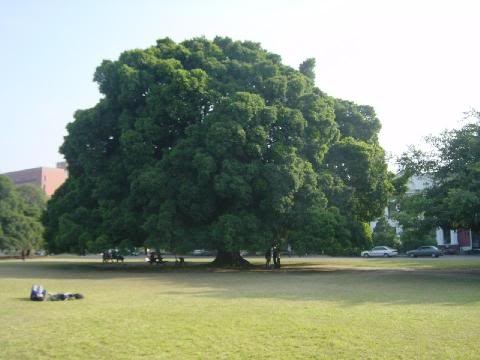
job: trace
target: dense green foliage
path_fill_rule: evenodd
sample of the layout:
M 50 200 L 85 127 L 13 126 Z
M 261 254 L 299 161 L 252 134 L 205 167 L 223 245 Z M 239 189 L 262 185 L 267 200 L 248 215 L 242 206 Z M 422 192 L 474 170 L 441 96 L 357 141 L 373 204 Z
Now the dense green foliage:
M 401 243 L 400 248 L 405 251 L 412 250 L 424 245 L 436 245 L 435 234 L 435 228 L 427 221 L 425 221 L 424 212 L 427 205 L 427 198 L 422 194 L 402 194 L 395 199 L 394 204 L 396 205 L 396 209 L 390 212 L 390 217 L 400 225 L 402 230 L 400 236 Z
M 462 128 L 444 132 L 438 136 L 428 137 L 428 142 L 433 150 L 429 154 L 413 148 L 399 160 L 406 172 L 427 176 L 431 181 L 431 186 L 418 193 L 413 195 L 408 204 L 412 214 L 416 212 L 418 219 L 417 229 L 424 232 L 437 227 L 448 229 L 469 228 L 476 231 L 480 231 L 480 132 L 479 113 L 474 113 L 475 120 L 463 126 Z
M 46 201 L 45 197 L 40 189 L 32 185 L 24 185 L 19 187 L 15 187 L 8 177 L 0 176 L 0 249 L 4 249 L 22 251 L 27 251 L 41 248 L 43 241 L 43 233 L 44 229 L 40 219 L 45 207 Z
M 396 234 L 395 228 L 389 224 L 387 218 L 383 215 L 377 222 L 375 227 L 373 231 L 373 245 L 378 246 L 384 245 L 389 246 L 393 248 L 399 248 L 401 244 Z
M 381 214 L 391 187 L 383 152 L 377 140 L 380 124 L 372 108 L 329 97 L 314 86 L 314 59 L 308 59 L 296 70 L 282 64 L 279 56 L 268 52 L 254 42 L 236 42 L 226 38 L 216 38 L 212 41 L 198 38 L 177 44 L 169 39 L 161 39 L 150 49 L 125 51 L 117 61 L 104 61 L 97 69 L 94 78 L 104 96 L 95 107 L 77 112 L 61 150 L 69 165 L 69 179 L 50 201 L 46 218 L 48 245 L 52 251 L 95 251 L 115 246 L 144 245 L 181 252 L 194 248 L 212 248 L 224 253 L 234 253 L 242 249 L 261 250 L 274 244 L 284 246 L 288 243 L 295 249 L 340 253 L 352 251 L 372 241 L 366 223 Z

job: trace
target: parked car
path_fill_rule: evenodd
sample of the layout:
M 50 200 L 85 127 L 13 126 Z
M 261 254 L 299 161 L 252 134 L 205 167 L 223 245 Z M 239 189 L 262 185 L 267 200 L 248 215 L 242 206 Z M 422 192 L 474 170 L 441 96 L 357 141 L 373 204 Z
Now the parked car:
M 192 251 L 192 255 L 197 256 L 202 256 L 207 254 L 207 251 L 203 249 L 197 249 Z
M 391 248 L 387 246 L 376 246 L 370 250 L 364 251 L 361 252 L 361 256 L 364 257 L 388 257 L 397 256 L 399 252 L 395 249 Z
M 411 257 L 423 256 L 436 257 L 443 255 L 442 251 L 437 248 L 438 247 L 432 246 L 422 246 L 414 250 L 408 251 L 406 254 Z

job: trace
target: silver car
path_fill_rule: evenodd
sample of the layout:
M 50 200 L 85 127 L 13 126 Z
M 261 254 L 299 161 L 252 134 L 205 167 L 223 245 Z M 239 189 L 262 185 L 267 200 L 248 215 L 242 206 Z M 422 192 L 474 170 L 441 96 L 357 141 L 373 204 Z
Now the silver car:
M 376 246 L 370 250 L 364 251 L 361 252 L 361 256 L 364 257 L 388 257 L 397 256 L 399 252 L 395 249 L 391 248 L 387 246 Z

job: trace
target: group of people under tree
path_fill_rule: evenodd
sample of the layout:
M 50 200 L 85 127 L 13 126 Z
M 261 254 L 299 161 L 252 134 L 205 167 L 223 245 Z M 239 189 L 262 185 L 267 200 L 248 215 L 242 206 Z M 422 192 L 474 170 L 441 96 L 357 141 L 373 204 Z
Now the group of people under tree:
M 104 251 L 102 254 L 102 259 L 103 263 L 112 262 L 116 261 L 117 263 L 120 262 L 124 263 L 124 256 L 120 254 L 120 253 L 118 250 L 114 249 L 109 249 L 111 250 Z
M 265 255 L 266 262 L 265 267 L 266 269 L 270 269 L 272 259 L 273 257 L 273 266 L 276 270 L 280 268 L 280 252 L 277 246 L 274 246 L 267 249 Z
M 151 251 L 147 259 L 147 261 L 151 264 L 159 264 L 164 263 L 163 257 L 161 255 L 159 251 Z
M 156 250 L 158 251 L 151 251 L 148 256 L 145 260 L 151 264 L 163 264 L 167 262 L 163 259 L 163 258 L 160 253 L 160 251 Z M 175 255 L 175 265 L 179 265 L 181 266 L 185 264 L 185 259 L 183 256 L 179 256 Z

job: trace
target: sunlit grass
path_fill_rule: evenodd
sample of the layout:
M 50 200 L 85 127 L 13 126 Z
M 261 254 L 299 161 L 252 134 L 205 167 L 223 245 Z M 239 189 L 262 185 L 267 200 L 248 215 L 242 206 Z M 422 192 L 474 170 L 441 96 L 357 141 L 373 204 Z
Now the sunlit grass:
M 204 266 L 209 259 L 203 258 L 187 259 L 187 267 L 149 266 L 140 258 L 128 259 L 126 264 L 101 265 L 98 258 L 53 258 L 39 260 L 15 261 L 0 261 L 0 359 L 80 358 L 85 359 L 139 359 L 143 358 L 224 359 L 322 359 L 478 359 L 477 343 L 480 328 L 480 275 L 480 258 L 411 259 L 283 258 L 284 266 L 280 271 L 266 271 L 261 268 L 262 258 L 250 258 L 258 267 L 245 271 L 212 269 Z M 81 292 L 87 297 L 83 300 L 37 303 L 28 301 L 30 286 L 38 282 L 51 291 Z

